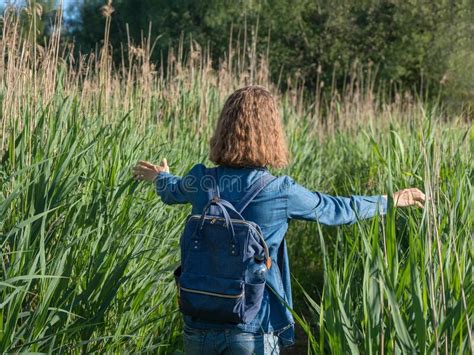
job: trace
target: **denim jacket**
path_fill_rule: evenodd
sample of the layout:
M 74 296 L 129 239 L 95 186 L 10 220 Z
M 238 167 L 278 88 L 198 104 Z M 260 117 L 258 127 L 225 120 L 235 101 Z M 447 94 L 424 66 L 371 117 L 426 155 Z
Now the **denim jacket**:
M 368 196 L 337 197 L 309 190 L 294 181 L 290 176 L 280 176 L 265 187 L 247 207 L 242 214 L 245 219 L 255 222 L 260 226 L 268 246 L 273 263 L 266 276 L 267 283 L 273 290 L 265 289 L 261 308 L 255 319 L 247 324 L 220 324 L 206 322 L 187 316 L 183 317 L 185 324 L 191 327 L 201 329 L 215 329 L 238 328 L 246 332 L 259 333 L 273 332 L 278 335 L 282 346 L 288 346 L 294 344 L 294 320 L 287 306 L 292 307 L 291 283 L 288 256 L 285 240 L 289 220 L 296 219 L 318 222 L 325 225 L 341 225 L 354 223 L 359 219 L 363 219 L 386 213 L 387 200 L 380 195 Z M 155 181 L 156 192 L 165 204 L 179 204 L 192 203 L 192 214 L 200 214 L 209 199 L 207 191 L 213 182 L 211 172 L 202 164 L 197 164 L 183 178 L 164 172 L 160 173 Z M 241 168 L 218 166 L 217 171 L 218 188 L 222 199 L 235 203 L 242 198 L 256 179 L 267 172 L 266 168 Z

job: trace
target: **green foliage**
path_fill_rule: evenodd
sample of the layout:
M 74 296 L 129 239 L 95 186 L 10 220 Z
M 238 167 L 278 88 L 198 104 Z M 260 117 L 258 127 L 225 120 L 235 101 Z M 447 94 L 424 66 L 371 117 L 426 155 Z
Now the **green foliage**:
M 473 165 L 470 159 L 473 144 L 468 142 L 469 129 L 463 132 L 450 129 L 441 131 L 433 116 L 427 115 L 423 126 L 417 127 L 410 133 L 396 123 L 391 132 L 377 132 L 374 136 L 378 153 L 367 148 L 367 140 L 360 136 L 353 137 L 350 143 L 326 151 L 327 157 L 318 158 L 316 166 L 309 168 L 302 163 L 304 181 L 317 181 L 319 164 L 332 180 L 332 175 L 341 175 L 343 170 L 349 172 L 345 178 L 355 191 L 366 191 L 367 187 L 365 180 L 368 170 L 354 168 L 355 161 L 362 158 L 376 169 L 376 192 L 397 190 L 407 186 L 417 186 L 426 192 L 430 199 L 423 211 L 412 209 L 390 210 L 385 218 L 360 223 L 354 226 L 339 228 L 336 232 L 315 226 L 292 226 L 287 237 L 290 247 L 293 272 L 302 285 L 296 298 L 299 311 L 314 315 L 306 325 L 312 325 L 313 333 L 319 335 L 320 345 L 315 353 L 396 353 L 433 353 L 435 349 L 448 353 L 468 353 L 472 351 L 471 334 L 464 338 L 461 334 L 471 333 L 470 319 L 473 305 L 468 294 L 472 290 L 472 254 L 472 228 L 474 215 L 468 206 L 473 201 L 472 178 Z M 319 269 L 314 263 L 323 264 L 323 285 L 314 293 L 315 285 L 322 281 L 314 278 Z M 304 148 L 309 144 L 306 139 L 300 143 L 301 150 L 321 151 L 321 147 L 312 149 Z M 337 157 L 347 149 L 349 156 L 339 165 Z M 385 163 L 380 165 L 377 156 L 379 152 Z M 335 191 L 345 193 L 345 189 L 338 186 Z M 323 181 L 320 186 L 327 186 L 328 182 Z M 298 171 L 298 160 L 293 168 Z M 326 158 L 328 163 L 318 161 Z
M 466 89 L 472 97 L 472 87 L 467 88 L 462 79 L 456 75 L 460 68 L 455 56 L 460 51 L 465 52 L 468 58 L 472 57 L 474 32 L 470 24 L 474 14 L 473 2 L 421 1 L 396 2 L 387 0 L 377 1 L 334 2 L 301 0 L 296 2 L 283 0 L 261 1 L 241 0 L 237 1 L 149 0 L 138 1 L 118 0 L 113 2 L 115 11 L 113 15 L 111 41 L 115 49 L 116 60 L 120 61 L 122 50 L 120 44 L 128 42 L 127 23 L 132 41 L 139 44 L 144 36 L 148 36 L 149 24 L 152 23 L 151 38 L 158 38 L 154 54 L 155 61 L 165 60 L 169 47 L 176 47 L 182 37 L 187 49 L 191 40 L 198 42 L 203 47 L 209 46 L 215 63 L 229 54 L 229 40 L 233 47 L 246 45 L 248 52 L 252 50 L 252 37 L 256 42 L 257 53 L 268 53 L 273 82 L 283 78 L 282 87 L 287 87 L 285 77 L 303 78 L 306 86 L 313 89 L 317 84 L 316 77 L 325 82 L 327 87 L 335 85 L 341 92 L 356 74 L 353 69 L 354 64 L 362 65 L 365 73 L 372 72 L 379 80 L 387 83 L 387 87 L 395 86 L 433 97 L 438 94 L 448 80 L 453 89 L 445 91 L 447 95 L 466 103 Z M 80 48 L 87 51 L 103 38 L 104 19 L 100 15 L 101 0 L 85 0 L 78 7 L 79 17 L 70 23 L 73 34 Z M 464 87 L 460 93 L 458 86 Z
M 162 120 L 147 119 L 145 132 L 138 129 L 141 118 L 136 111 L 124 112 L 118 108 L 109 112 L 108 121 L 93 96 L 80 98 L 80 92 L 65 97 L 59 90 L 50 104 L 38 107 L 36 116 L 26 116 L 24 129 L 11 131 L 1 165 L 0 226 L 0 348 L 7 352 L 98 352 L 149 351 L 165 353 L 181 348 L 181 320 L 176 305 L 172 271 L 178 262 L 178 241 L 189 207 L 168 207 L 159 202 L 152 187 L 131 180 L 131 168 L 138 159 L 157 161 L 166 156 L 174 173 L 182 175 L 196 162 L 207 162 L 207 143 L 220 105 L 209 106 L 210 121 L 201 126 L 196 114 L 204 101 L 221 100 L 216 86 L 203 91 L 198 82 L 181 86 L 178 94 L 161 103 Z M 375 353 L 383 347 L 387 353 L 413 352 L 430 353 L 435 349 L 456 353 L 469 352 L 471 324 L 467 321 L 473 311 L 472 272 L 472 162 L 469 149 L 469 133 L 463 125 L 445 125 L 433 114 L 417 113 L 409 125 L 396 115 L 389 130 L 380 125 L 357 132 L 340 132 L 321 140 L 309 129 L 305 116 L 299 116 L 284 96 L 281 109 L 288 115 L 287 132 L 293 157 L 292 165 L 280 174 L 289 174 L 312 189 L 338 194 L 357 193 L 375 194 L 411 186 L 421 187 L 432 199 L 424 209 L 390 210 L 385 220 L 376 219 L 337 229 L 327 229 L 315 224 L 292 224 L 287 236 L 294 275 L 302 287 L 295 286 L 296 309 L 300 324 L 309 334 L 311 352 L 324 353 Z

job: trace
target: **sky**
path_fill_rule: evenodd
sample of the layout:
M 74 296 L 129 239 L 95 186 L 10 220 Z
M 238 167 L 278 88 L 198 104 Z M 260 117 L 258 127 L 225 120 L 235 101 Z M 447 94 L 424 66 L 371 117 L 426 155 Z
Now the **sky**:
M 23 0 L 0 0 L 0 6 L 3 7 L 9 2 L 15 4 L 23 4 L 27 1 Z M 63 4 L 67 7 L 69 5 L 74 3 L 78 1 L 79 0 L 63 0 Z M 58 1 L 60 0 L 55 0 Z
M 3 9 L 7 3 L 17 5 L 23 5 L 28 1 L 24 0 L 0 0 L 0 9 Z M 70 12 L 71 6 L 79 2 L 81 0 L 62 0 L 63 1 L 63 5 L 65 10 L 65 14 L 67 17 L 68 10 L 68 8 Z M 60 0 L 55 1 L 59 3 Z

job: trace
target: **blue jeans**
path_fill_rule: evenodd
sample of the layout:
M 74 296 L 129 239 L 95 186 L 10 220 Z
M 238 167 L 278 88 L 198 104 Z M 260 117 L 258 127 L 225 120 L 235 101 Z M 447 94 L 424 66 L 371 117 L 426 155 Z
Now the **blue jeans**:
M 206 330 L 195 329 L 185 325 L 184 332 L 184 349 L 186 355 L 215 355 L 219 354 L 242 355 L 252 354 L 261 355 L 277 355 L 280 353 L 278 343 L 278 337 L 271 333 L 261 334 L 255 334 L 242 331 L 238 329 Z

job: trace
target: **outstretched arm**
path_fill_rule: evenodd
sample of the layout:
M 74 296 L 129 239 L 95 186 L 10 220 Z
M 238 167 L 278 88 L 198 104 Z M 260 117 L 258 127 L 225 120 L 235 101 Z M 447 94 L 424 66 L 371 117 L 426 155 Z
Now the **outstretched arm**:
M 359 219 L 364 219 L 373 217 L 379 214 L 385 214 L 387 210 L 387 199 L 385 195 L 339 197 L 311 191 L 291 180 L 288 190 L 288 204 L 287 208 L 288 218 L 317 221 L 326 225 L 336 225 L 353 224 Z M 425 197 L 421 191 L 415 188 L 399 191 L 394 194 L 395 207 L 403 207 L 415 205 L 422 207 Z

